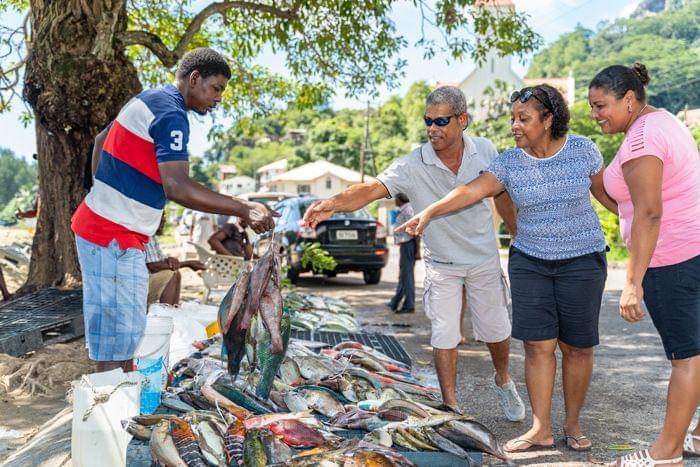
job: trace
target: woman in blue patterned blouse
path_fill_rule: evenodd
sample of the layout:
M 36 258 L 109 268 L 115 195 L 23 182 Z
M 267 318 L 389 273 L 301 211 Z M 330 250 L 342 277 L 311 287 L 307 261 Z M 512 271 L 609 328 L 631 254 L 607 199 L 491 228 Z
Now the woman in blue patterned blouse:
M 531 429 L 504 445 L 507 452 L 554 447 L 551 419 L 551 403 L 556 371 L 556 348 L 561 350 L 566 417 L 563 432 L 568 448 L 575 450 L 589 450 L 592 442 L 580 431 L 579 416 L 589 385 L 593 363 L 593 347 L 598 344 L 598 319 L 606 275 L 605 241 L 598 218 L 592 206 L 589 191 L 602 203 L 614 211 L 616 206 L 603 189 L 603 158 L 594 143 L 585 137 L 568 134 L 569 112 L 563 96 L 552 86 L 540 85 L 519 90 L 511 95 L 512 132 L 517 146 L 500 154 L 488 169 L 470 183 L 457 188 L 400 227 L 413 235 L 421 234 L 432 218 L 465 208 L 485 198 L 507 191 L 517 208 L 517 232 L 510 250 L 509 263 L 513 313 L 513 337 L 523 341 L 525 352 L 525 376 L 533 417 Z

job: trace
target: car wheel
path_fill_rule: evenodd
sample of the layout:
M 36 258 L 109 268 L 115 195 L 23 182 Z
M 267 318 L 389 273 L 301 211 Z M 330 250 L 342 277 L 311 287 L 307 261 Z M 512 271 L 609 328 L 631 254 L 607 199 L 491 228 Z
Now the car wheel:
M 363 275 L 364 281 L 367 285 L 375 285 L 379 283 L 381 278 L 381 269 L 374 269 L 376 270 L 363 271 Z

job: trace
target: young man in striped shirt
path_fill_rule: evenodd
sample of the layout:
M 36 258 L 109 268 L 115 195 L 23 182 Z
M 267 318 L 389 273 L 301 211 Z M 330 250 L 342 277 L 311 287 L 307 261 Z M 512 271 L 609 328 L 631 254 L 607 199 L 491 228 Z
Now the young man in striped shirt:
M 144 246 L 156 231 L 167 199 L 196 210 L 238 216 L 257 233 L 269 230 L 274 226 L 273 213 L 262 204 L 237 199 L 214 192 L 189 178 L 188 152 L 189 128 L 187 112 L 191 110 L 203 115 L 213 110 L 220 101 L 231 74 L 229 66 L 221 55 L 210 49 L 194 49 L 183 57 L 176 72 L 176 84 L 141 92 L 123 107 L 117 117 L 95 140 L 92 168 L 94 185 L 74 214 L 72 222 L 83 279 L 83 303 L 86 337 L 90 358 L 97 362 L 97 371 L 106 371 L 119 367 L 131 371 L 133 356 L 144 333 L 148 287 L 148 272 L 146 268 Z

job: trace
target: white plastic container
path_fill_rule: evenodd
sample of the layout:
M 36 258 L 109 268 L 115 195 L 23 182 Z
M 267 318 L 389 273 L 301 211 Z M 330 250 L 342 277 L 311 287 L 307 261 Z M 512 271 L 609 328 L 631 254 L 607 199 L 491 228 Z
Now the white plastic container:
M 148 316 L 170 317 L 173 321 L 173 325 L 174 329 L 170 341 L 170 348 L 169 369 L 183 358 L 190 356 L 195 350 L 192 346 L 192 342 L 204 340 L 208 338 L 206 328 L 208 324 L 217 319 L 218 308 L 191 302 L 184 302 L 178 307 L 158 303 L 150 305 Z
M 73 410 L 71 448 L 72 466 L 77 467 L 91 467 L 97 465 L 104 467 L 120 467 L 126 464 L 126 450 L 131 437 L 122 427 L 121 420 L 139 415 L 140 399 L 140 384 L 141 376 L 135 372 L 124 373 L 120 368 L 107 372 L 86 375 L 73 387 Z
M 152 316 L 148 315 L 144 336 L 136 351 L 134 359 L 137 371 L 144 377 L 141 389 L 141 414 L 150 414 L 154 412 L 160 403 L 161 390 L 166 389 L 170 341 L 173 330 L 173 322 L 172 318 L 161 316 Z

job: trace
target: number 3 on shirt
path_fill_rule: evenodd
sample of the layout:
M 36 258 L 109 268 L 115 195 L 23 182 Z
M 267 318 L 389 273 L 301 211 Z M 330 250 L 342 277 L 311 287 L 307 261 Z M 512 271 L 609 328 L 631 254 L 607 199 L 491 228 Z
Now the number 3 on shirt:
M 183 148 L 183 132 L 180 130 L 172 130 L 170 134 L 170 135 L 173 139 L 173 141 L 170 145 L 170 149 L 174 151 L 181 151 Z

